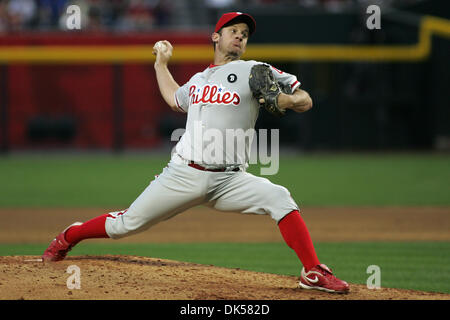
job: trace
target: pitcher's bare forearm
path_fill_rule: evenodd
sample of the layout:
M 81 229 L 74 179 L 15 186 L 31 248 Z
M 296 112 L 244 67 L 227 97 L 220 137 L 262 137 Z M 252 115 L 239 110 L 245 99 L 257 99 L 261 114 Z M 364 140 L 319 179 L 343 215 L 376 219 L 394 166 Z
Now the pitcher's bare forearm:
M 175 99 L 175 93 L 180 86 L 177 83 L 174 79 L 168 68 L 168 64 L 172 56 L 173 48 L 170 42 L 166 40 L 163 40 L 156 42 L 153 48 L 153 54 L 156 56 L 154 66 L 159 89 L 164 100 L 174 111 L 181 112 L 181 110 L 177 107 Z
M 177 108 L 174 96 L 176 91 L 180 87 L 174 79 L 168 68 L 167 64 L 163 64 L 155 63 L 154 68 L 155 68 L 156 76 L 160 92 L 162 96 L 166 103 L 170 106 L 172 110 L 177 111 L 181 109 Z
M 290 109 L 294 111 L 299 113 L 307 111 L 312 108 L 312 99 L 306 91 L 300 89 L 296 89 L 296 91 L 291 95 L 281 93 L 278 98 L 278 104 L 280 108 L 285 109 Z

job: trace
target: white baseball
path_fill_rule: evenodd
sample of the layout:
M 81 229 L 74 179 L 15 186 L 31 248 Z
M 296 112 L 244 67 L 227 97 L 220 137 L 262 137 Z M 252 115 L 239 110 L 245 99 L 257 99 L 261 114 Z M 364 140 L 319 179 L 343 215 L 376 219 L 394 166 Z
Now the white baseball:
M 159 41 L 155 43 L 154 48 L 154 49 L 158 51 L 162 51 L 164 49 L 165 45 L 162 41 Z

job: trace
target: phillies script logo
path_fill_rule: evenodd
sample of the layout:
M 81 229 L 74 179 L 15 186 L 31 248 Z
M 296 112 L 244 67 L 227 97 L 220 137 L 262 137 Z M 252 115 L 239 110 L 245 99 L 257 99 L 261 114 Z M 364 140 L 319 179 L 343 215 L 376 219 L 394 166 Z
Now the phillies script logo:
M 202 103 L 211 104 L 228 104 L 239 105 L 241 99 L 238 93 L 225 90 L 222 86 L 218 87 L 217 85 L 206 85 L 198 89 L 195 85 L 191 85 L 189 94 L 191 105 Z

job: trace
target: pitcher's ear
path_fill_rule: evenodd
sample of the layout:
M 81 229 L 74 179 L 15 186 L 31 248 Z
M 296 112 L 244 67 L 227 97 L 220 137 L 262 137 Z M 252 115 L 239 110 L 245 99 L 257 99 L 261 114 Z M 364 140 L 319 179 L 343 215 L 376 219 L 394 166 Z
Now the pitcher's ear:
M 213 34 L 212 32 L 211 39 L 213 43 L 214 43 L 218 41 L 220 37 L 220 34 L 215 32 Z

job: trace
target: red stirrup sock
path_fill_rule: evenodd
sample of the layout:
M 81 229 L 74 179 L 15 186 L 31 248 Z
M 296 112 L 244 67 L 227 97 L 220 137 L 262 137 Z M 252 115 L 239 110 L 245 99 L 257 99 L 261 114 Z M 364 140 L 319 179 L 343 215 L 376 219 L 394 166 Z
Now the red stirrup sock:
M 73 226 L 68 229 L 65 234 L 65 238 L 67 242 L 71 243 L 77 243 L 82 240 L 86 239 L 95 238 L 109 238 L 105 230 L 105 225 L 106 219 L 110 214 L 105 214 L 92 219 L 85 222 L 81 225 L 77 226 Z
M 302 263 L 306 271 L 307 271 L 320 263 L 315 251 L 309 232 L 300 214 L 296 209 L 283 218 L 278 224 L 281 233 L 287 245 L 294 250 Z

